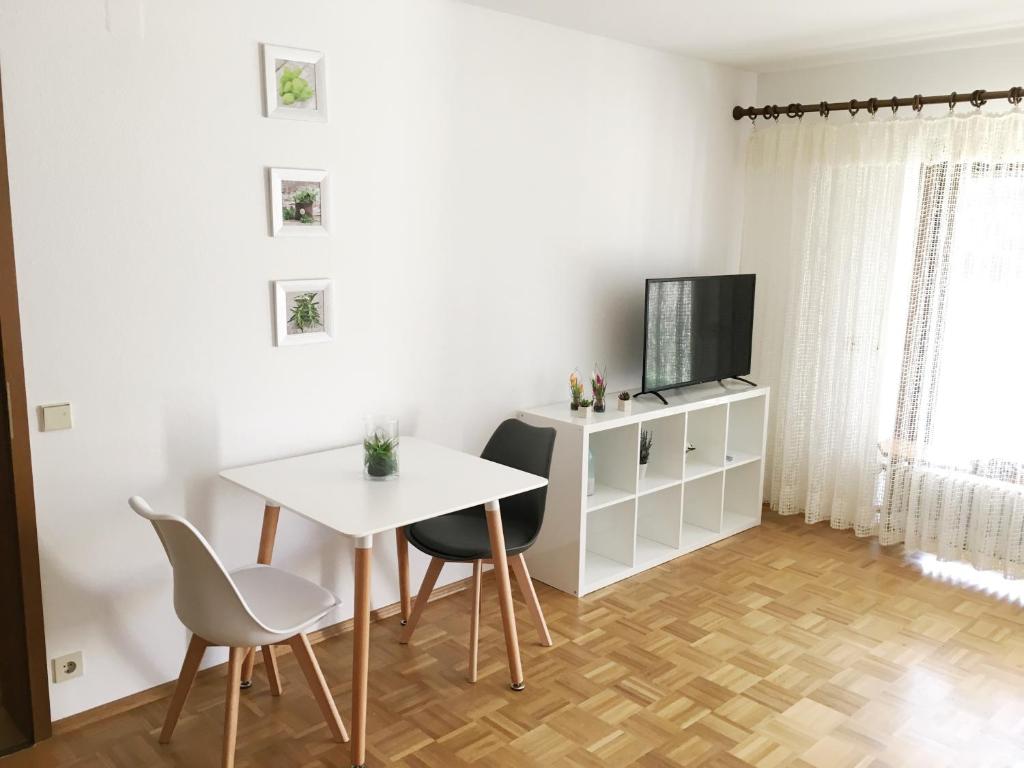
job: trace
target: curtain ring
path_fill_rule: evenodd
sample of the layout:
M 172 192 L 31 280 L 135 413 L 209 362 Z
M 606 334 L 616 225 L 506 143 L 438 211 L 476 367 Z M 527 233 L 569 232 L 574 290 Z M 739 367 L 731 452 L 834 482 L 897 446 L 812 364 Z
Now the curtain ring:
M 891 101 L 890 106 L 892 110 L 894 117 L 899 109 L 898 97 L 894 96 Z
M 797 118 L 802 119 L 804 112 L 802 105 L 798 103 L 792 103 L 787 106 L 786 113 L 787 117 L 792 118 Z
M 878 101 L 876 97 L 871 97 L 868 101 L 867 110 L 869 114 L 873 117 L 877 113 L 878 107 Z
M 857 106 L 857 99 L 851 99 L 849 103 L 849 111 L 852 117 L 856 115 L 859 110 Z
M 761 112 L 762 116 L 767 119 L 767 118 L 771 117 L 772 113 L 772 109 L 771 105 L 765 105 Z
M 1015 106 L 1019 106 L 1024 96 L 1024 90 L 1019 86 L 1014 86 L 1009 89 L 1008 101 Z
M 752 121 L 750 122 L 756 122 L 756 112 L 754 106 L 748 106 L 745 112 L 746 116 Z
M 772 108 L 772 118 L 777 121 L 779 118 L 781 113 L 778 105 L 772 105 L 771 110 Z
M 819 105 L 819 115 L 824 118 L 828 118 L 830 111 L 829 105 L 827 101 L 822 101 Z
M 954 109 L 957 102 L 957 92 L 953 91 L 950 95 L 948 101 L 949 110 L 952 112 Z
M 979 89 L 972 92 L 970 103 L 975 107 L 979 109 L 988 102 L 985 97 L 986 91 L 982 89 Z
M 923 100 L 923 96 L 920 94 L 916 94 L 912 100 L 912 107 L 913 111 L 917 113 L 921 113 L 924 105 Z

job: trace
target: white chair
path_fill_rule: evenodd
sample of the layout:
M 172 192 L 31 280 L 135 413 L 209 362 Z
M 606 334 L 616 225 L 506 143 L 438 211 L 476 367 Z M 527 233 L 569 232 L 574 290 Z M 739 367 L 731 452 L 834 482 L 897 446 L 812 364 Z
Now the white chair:
M 272 647 L 286 642 L 291 648 L 336 741 L 347 742 L 349 738 L 304 631 L 338 604 L 337 598 L 325 589 L 301 577 L 267 565 L 248 566 L 228 573 L 203 536 L 183 517 L 155 514 L 145 500 L 135 495 L 128 502 L 134 511 L 152 523 L 172 564 L 174 580 L 174 606 L 179 619 L 193 633 L 159 740 L 163 745 L 169 742 L 207 646 L 225 646 L 230 648 L 222 765 L 231 768 L 234 764 L 241 671 L 245 655 L 260 646 L 273 696 L 281 694 L 281 683 Z

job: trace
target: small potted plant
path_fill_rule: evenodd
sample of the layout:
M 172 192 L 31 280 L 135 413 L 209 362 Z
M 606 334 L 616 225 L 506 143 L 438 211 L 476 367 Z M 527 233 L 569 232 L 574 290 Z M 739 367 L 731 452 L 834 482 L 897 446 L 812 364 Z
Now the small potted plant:
M 576 371 L 574 371 L 569 378 L 571 398 L 570 409 L 573 411 L 577 411 L 579 407 L 580 401 L 583 395 L 584 388 L 583 383 Z
M 590 399 L 584 398 L 580 400 L 577 411 L 577 416 L 584 419 L 589 419 L 593 412 L 593 401 Z
M 399 473 L 398 450 L 399 445 L 398 424 L 396 419 L 383 418 L 381 419 L 367 418 L 364 442 L 364 470 L 366 478 L 374 480 L 384 480 L 396 477 Z
M 309 187 L 305 187 L 294 194 L 292 197 L 294 213 L 293 219 L 305 223 L 313 223 L 313 206 L 317 199 L 317 191 Z
M 653 435 L 648 430 L 642 429 L 641 432 L 639 454 L 639 471 L 641 479 L 645 477 L 650 456 L 650 452 L 653 445 Z
M 627 391 L 623 391 L 618 394 L 617 402 L 618 410 L 622 412 L 625 415 L 631 415 L 632 403 L 631 395 Z
M 595 413 L 603 413 L 605 410 L 605 395 L 607 383 L 604 374 L 596 364 L 592 373 L 591 382 L 593 396 Z

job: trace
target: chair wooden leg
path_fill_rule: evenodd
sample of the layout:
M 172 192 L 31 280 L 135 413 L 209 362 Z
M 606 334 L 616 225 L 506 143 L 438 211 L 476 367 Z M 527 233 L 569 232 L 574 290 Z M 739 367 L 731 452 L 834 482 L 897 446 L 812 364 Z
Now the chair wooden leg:
M 159 738 L 159 743 L 164 744 L 169 743 L 192 685 L 196 676 L 205 650 L 209 646 L 206 641 L 197 636 L 193 635 L 190 641 L 165 719 L 164 725 Z
M 482 560 L 474 560 L 473 565 L 473 570 L 471 596 L 472 603 L 471 608 L 471 613 L 469 649 L 468 680 L 474 684 L 477 680 L 479 633 L 479 622 L 481 599 L 482 573 Z
M 231 648 L 229 655 L 225 710 L 224 733 L 222 760 L 222 768 L 233 768 L 235 760 L 235 751 L 237 736 L 237 725 L 240 691 L 240 683 L 243 663 L 249 648 Z
M 405 536 L 405 527 L 398 527 L 396 531 L 397 560 L 398 564 L 401 613 L 401 624 L 405 627 L 410 616 L 411 608 L 409 577 L 409 559 L 408 542 Z
M 515 575 L 525 602 L 529 609 L 540 639 L 540 645 L 551 647 L 553 643 L 534 587 L 522 553 L 511 558 L 509 562 Z
M 282 687 L 278 663 L 274 653 L 273 646 L 266 645 L 261 647 L 262 658 L 272 696 L 280 696 L 282 692 Z
M 298 663 L 309 685 L 311 691 L 335 740 L 339 742 L 348 742 L 349 738 L 334 701 L 308 639 L 306 635 L 300 633 L 287 641 L 292 649 Z
M 413 606 L 411 614 L 400 637 L 400 643 L 407 644 L 410 640 L 417 624 L 425 608 L 441 571 L 444 565 L 444 561 L 438 558 L 432 558 Z

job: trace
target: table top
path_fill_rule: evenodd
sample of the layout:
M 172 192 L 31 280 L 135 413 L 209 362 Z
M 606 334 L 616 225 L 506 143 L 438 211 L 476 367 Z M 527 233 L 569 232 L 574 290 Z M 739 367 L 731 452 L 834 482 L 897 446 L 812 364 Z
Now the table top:
M 399 478 L 383 481 L 367 480 L 363 475 L 363 449 L 362 444 L 224 470 L 221 477 L 339 533 L 354 537 L 363 537 L 545 486 L 547 479 L 413 437 L 401 436 L 399 452 L 400 472 Z

